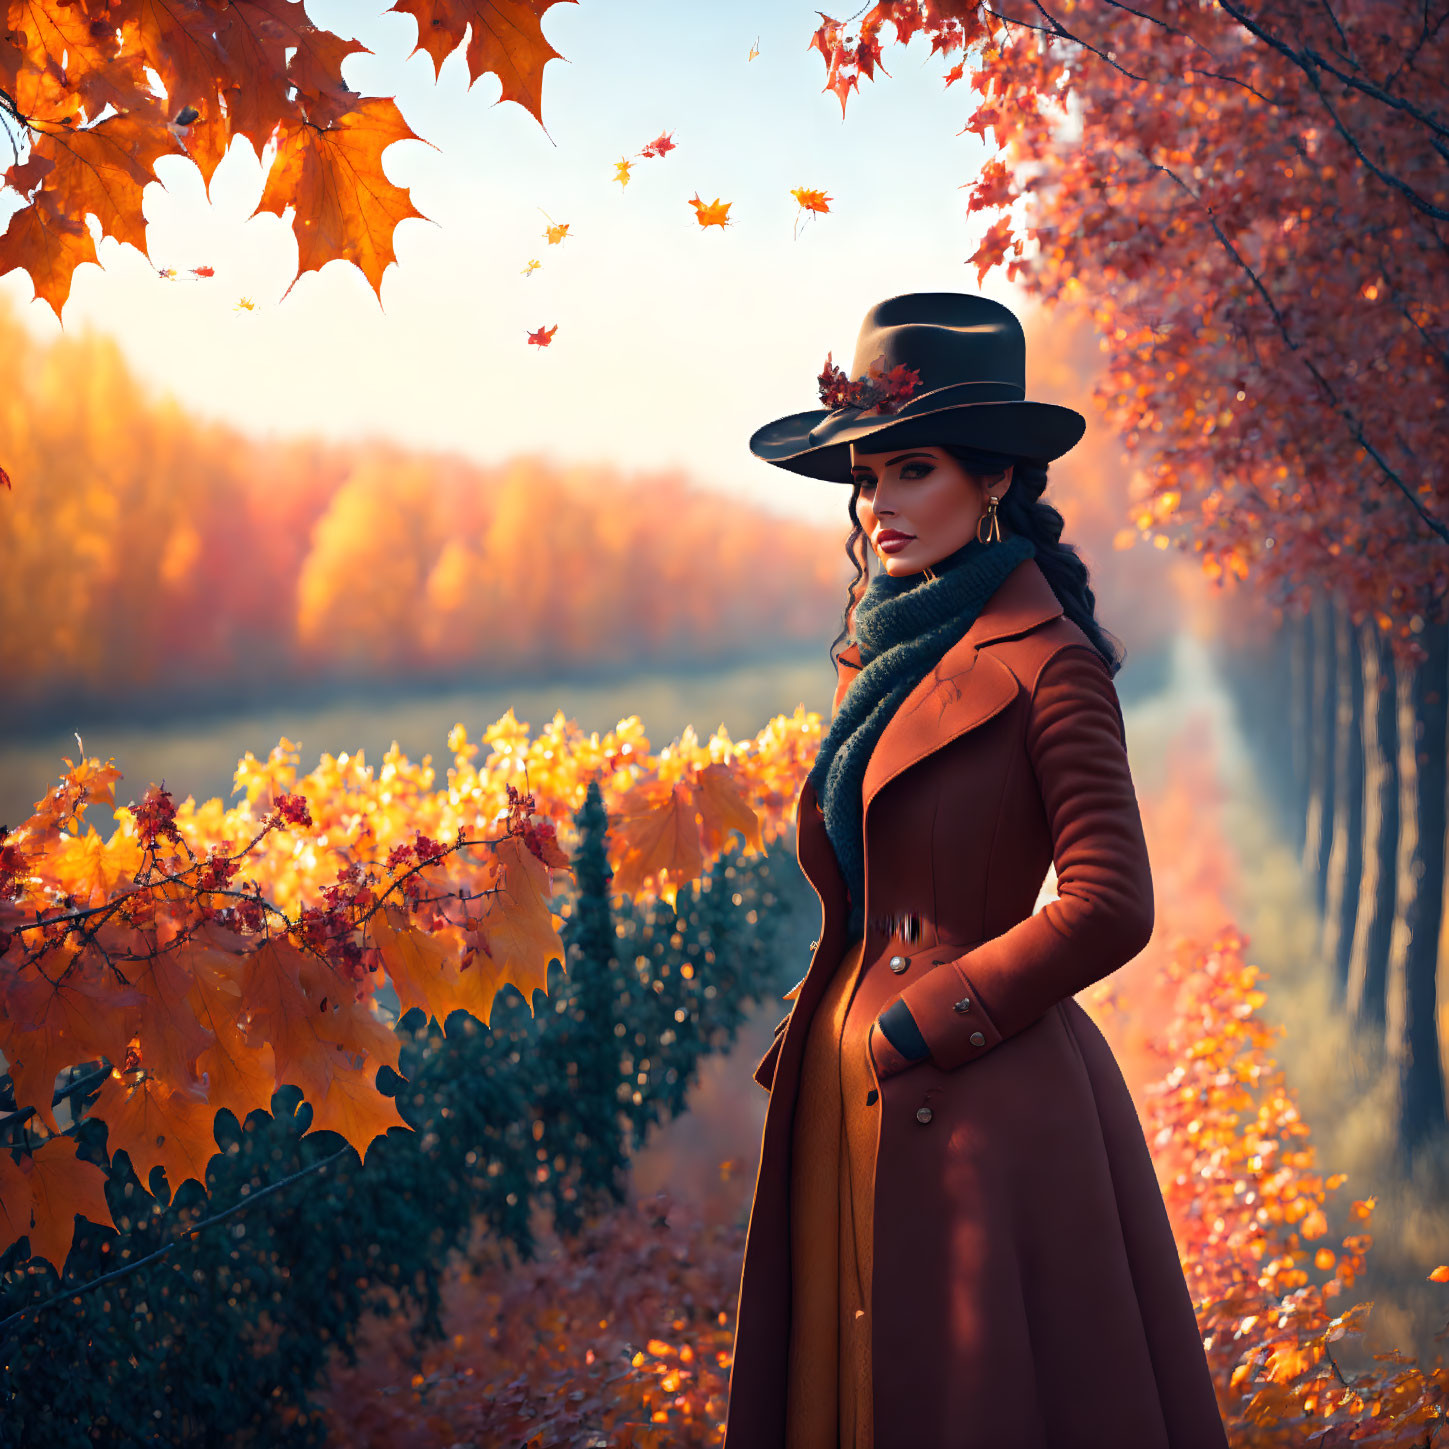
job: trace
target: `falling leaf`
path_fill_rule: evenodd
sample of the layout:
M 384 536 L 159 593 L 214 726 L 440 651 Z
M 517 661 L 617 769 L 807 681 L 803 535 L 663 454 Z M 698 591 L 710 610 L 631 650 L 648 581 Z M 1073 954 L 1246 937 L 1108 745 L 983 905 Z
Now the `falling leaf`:
M 541 327 L 534 332 L 529 333 L 527 337 L 528 343 L 540 346 L 549 346 L 557 329 L 558 323 L 552 327 Z
M 239 310 L 254 311 L 256 305 L 254 301 L 248 297 L 241 297 L 235 305 L 234 310 Z
M 570 223 L 549 225 L 544 234 L 549 245 L 556 245 L 562 242 L 568 233 Z
M 641 155 L 646 157 L 663 156 L 669 151 L 677 148 L 675 143 L 671 140 L 672 133 L 662 132 L 660 136 L 646 145 L 641 151 Z
M 820 189 L 798 187 L 791 189 L 791 194 L 797 201 L 801 209 L 796 218 L 794 233 L 797 238 L 802 217 L 808 222 L 813 215 L 828 213 L 830 209 L 829 203 L 832 199 Z
M 616 174 L 613 179 L 622 186 L 626 186 L 629 182 L 632 163 L 627 159 L 622 159 L 615 163 Z
M 541 266 L 541 262 L 537 259 L 531 259 L 524 270 L 523 268 L 522 274 L 526 276 L 530 275 Z
M 751 48 L 747 57 L 747 61 L 752 61 L 759 55 L 758 42 L 758 35 L 755 41 Z
M 697 194 L 689 203 L 695 207 L 698 222 L 701 227 L 716 225 L 722 228 L 729 224 L 728 211 L 732 203 L 723 203 L 717 198 L 710 204 L 704 203 Z
M 964 71 L 964 62 L 958 62 L 943 78 L 947 87 L 963 78 Z
M 210 278 L 215 275 L 214 268 L 209 265 L 204 265 L 191 269 L 194 275 L 200 278 Z
M 824 213 L 830 211 L 829 204 L 831 199 L 821 189 L 810 189 L 801 187 L 792 189 L 791 193 L 803 209 L 818 213 Z
M 157 273 L 160 278 L 167 280 L 173 279 L 177 276 L 174 268 L 165 267 L 157 269 Z

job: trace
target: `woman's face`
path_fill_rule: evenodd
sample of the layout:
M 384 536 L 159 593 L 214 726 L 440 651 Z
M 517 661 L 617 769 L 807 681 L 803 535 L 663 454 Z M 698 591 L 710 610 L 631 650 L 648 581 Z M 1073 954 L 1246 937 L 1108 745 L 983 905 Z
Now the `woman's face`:
M 975 536 L 990 495 L 1003 499 L 1011 482 L 1012 466 L 991 478 L 969 474 L 960 462 L 940 448 L 894 446 L 871 452 L 851 444 L 852 477 L 859 485 L 856 515 L 887 574 L 896 577 L 912 574 L 954 552 Z M 882 535 L 889 538 L 892 531 L 912 536 L 895 552 L 881 548 Z

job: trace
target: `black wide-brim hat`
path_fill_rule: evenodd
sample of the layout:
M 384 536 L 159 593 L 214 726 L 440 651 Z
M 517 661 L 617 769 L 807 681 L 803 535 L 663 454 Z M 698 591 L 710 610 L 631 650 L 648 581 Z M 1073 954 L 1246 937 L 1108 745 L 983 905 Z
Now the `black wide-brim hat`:
M 944 292 L 902 294 L 876 304 L 866 316 L 859 333 L 850 378 L 869 397 L 869 378 L 909 378 L 900 401 L 887 400 L 885 408 L 852 404 L 792 414 L 766 424 L 753 434 L 748 445 L 754 456 L 803 476 L 851 484 L 850 443 L 871 439 L 871 447 L 962 445 L 1011 459 L 1048 462 L 1068 452 L 1085 435 L 1086 419 L 1072 408 L 1025 398 L 1025 335 L 1017 318 L 1006 306 L 978 294 Z

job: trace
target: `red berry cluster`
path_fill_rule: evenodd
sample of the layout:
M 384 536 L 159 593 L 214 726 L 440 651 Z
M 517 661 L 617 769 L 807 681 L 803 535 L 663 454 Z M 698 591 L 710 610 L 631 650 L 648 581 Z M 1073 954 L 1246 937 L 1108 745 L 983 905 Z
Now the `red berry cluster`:
M 152 785 L 147 791 L 140 806 L 134 808 L 134 816 L 143 849 L 153 850 L 159 838 L 166 837 L 181 846 L 182 840 L 179 830 L 175 823 L 175 807 L 172 795 L 164 786 Z
M 308 802 L 305 796 L 299 794 L 283 793 L 275 799 L 274 806 L 282 820 L 287 823 L 306 828 L 313 825 Z
M 833 354 L 828 353 L 826 363 L 818 379 L 820 400 L 828 408 L 850 407 L 887 413 L 895 412 L 899 403 L 909 397 L 920 383 L 920 374 L 900 363 L 886 372 L 883 354 L 870 364 L 866 377 L 852 382 L 841 368 L 833 364 Z

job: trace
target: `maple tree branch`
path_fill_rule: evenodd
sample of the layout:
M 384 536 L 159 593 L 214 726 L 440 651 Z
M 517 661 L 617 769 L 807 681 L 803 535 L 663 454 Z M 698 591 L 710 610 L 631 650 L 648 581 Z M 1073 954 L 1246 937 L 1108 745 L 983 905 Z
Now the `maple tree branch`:
M 1358 141 L 1349 131 L 1323 90 L 1314 69 L 1311 65 L 1304 68 L 1309 81 L 1343 139 L 1368 169 L 1383 182 L 1401 193 L 1416 209 L 1437 220 L 1449 220 L 1449 210 L 1434 205 L 1396 176 L 1383 170 L 1367 157 Z M 1446 156 L 1442 144 L 1432 143 L 1442 157 Z M 1436 127 L 1443 134 L 1449 137 L 1449 131 Z
M 1320 5 L 1328 17 L 1337 33 L 1342 49 L 1341 58 L 1356 70 L 1362 69 L 1353 57 L 1348 39 L 1331 7 L 1330 0 L 1319 0 Z
M 99 1287 L 117 1280 L 163 1257 L 187 1238 L 219 1223 L 303 1178 L 330 1165 L 354 1149 L 350 1143 L 338 1151 L 307 1166 L 247 1197 L 220 1213 L 208 1217 L 184 1230 L 173 1240 L 149 1255 L 77 1286 L 64 1290 L 14 1313 L 0 1321 L 0 1335 L 4 1335 L 20 1321 L 53 1305 L 76 1298 Z
M 1045 9 L 1040 0 L 1032 0 L 1035 7 L 1049 23 L 1049 27 L 1037 25 L 1005 14 L 983 5 L 984 10 L 1002 21 L 1068 41 L 1096 55 L 1124 76 L 1145 84 L 1153 83 L 1150 77 L 1137 75 L 1117 63 L 1112 52 L 1105 52 L 1069 31 Z
M 1167 79 L 1139 76 L 1118 64 L 1111 53 L 1105 54 L 1067 29 L 1058 19 L 1047 12 L 1039 0 L 1032 0 L 1055 28 L 1050 30 L 1003 14 L 984 6 L 987 12 L 1009 23 L 1064 39 L 1097 55 L 1122 74 L 1145 84 L 1161 84 L 1176 83 L 1176 77 Z M 1241 87 L 1265 103 L 1276 108 L 1285 109 L 1292 105 L 1289 98 L 1276 98 L 1265 94 L 1238 76 L 1187 65 L 1185 73 L 1204 76 Z M 1138 10 L 1120 0 L 1103 0 L 1106 4 L 1157 25 L 1171 34 L 1179 35 L 1212 54 L 1211 48 L 1197 38 L 1165 21 Z
M 1255 21 L 1230 0 L 1216 0 L 1222 9 L 1252 34 L 1304 72 L 1318 89 L 1313 72 L 1315 68 L 1327 71 L 1349 88 L 1357 90 L 1382 104 L 1405 113 L 1439 135 L 1449 139 L 1449 127 L 1408 100 L 1393 94 L 1373 83 L 1338 68 L 1309 46 L 1297 51 Z
M 1163 171 L 1189 196 L 1205 209 L 1213 230 L 1220 242 L 1248 277 L 1271 314 L 1284 340 L 1312 375 L 1333 407 L 1346 422 L 1353 437 L 1375 461 L 1381 471 L 1406 498 L 1426 525 L 1445 542 L 1449 544 L 1449 528 L 1426 511 L 1416 495 L 1367 438 L 1359 421 L 1348 406 L 1340 401 L 1332 386 L 1288 329 L 1282 315 L 1257 274 L 1220 227 L 1213 206 L 1181 179 L 1171 168 L 1154 161 L 1148 152 L 1139 149 L 1139 153 L 1153 169 Z
M 1384 83 L 1385 88 L 1392 86 L 1402 71 L 1412 66 L 1420 51 L 1427 42 L 1435 36 L 1449 18 L 1449 5 L 1430 29 L 1428 0 L 1423 0 L 1422 10 L 1423 16 L 1420 36 L 1395 69 L 1386 79 Z

